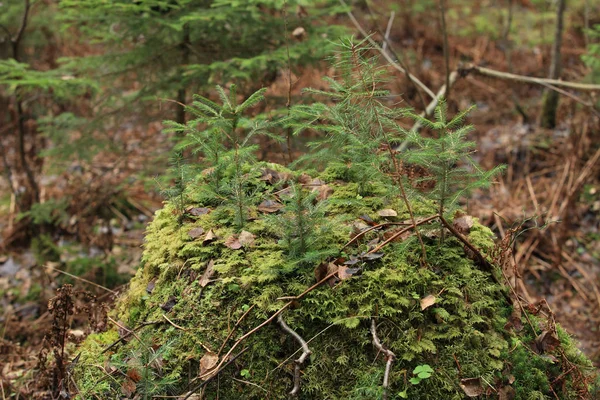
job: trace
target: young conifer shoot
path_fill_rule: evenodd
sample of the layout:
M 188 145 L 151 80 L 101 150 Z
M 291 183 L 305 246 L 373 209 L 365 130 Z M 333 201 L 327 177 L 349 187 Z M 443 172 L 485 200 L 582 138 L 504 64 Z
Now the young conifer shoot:
M 235 215 L 235 224 L 240 231 L 244 226 L 247 217 L 246 209 L 253 201 L 251 192 L 248 187 L 246 175 L 255 163 L 258 146 L 252 143 L 252 139 L 259 135 L 266 135 L 277 140 L 281 138 L 269 133 L 270 124 L 267 120 L 249 119 L 243 114 L 264 99 L 263 95 L 266 89 L 261 89 L 250 96 L 243 103 L 238 104 L 235 85 L 231 85 L 228 95 L 220 85 L 216 89 L 222 104 L 218 104 L 203 96 L 195 95 L 192 105 L 185 109 L 195 117 L 185 125 L 172 121 L 166 121 L 166 132 L 183 132 L 187 135 L 177 147 L 176 152 L 191 149 L 192 153 L 201 155 L 200 167 L 204 177 L 203 194 L 210 203 L 230 205 Z

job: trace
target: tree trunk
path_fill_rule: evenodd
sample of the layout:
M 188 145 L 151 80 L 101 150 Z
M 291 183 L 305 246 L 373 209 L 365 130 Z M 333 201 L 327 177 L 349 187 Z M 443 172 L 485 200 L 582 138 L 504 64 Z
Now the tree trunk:
M 552 49 L 552 58 L 549 77 L 551 79 L 557 79 L 560 77 L 561 63 L 561 51 L 564 13 L 566 5 L 566 0 L 558 0 L 558 4 L 556 18 L 556 25 L 553 48 Z M 540 127 L 551 129 L 556 126 L 556 114 L 559 98 L 559 93 L 553 90 L 545 90 L 543 97 L 542 111 L 540 118 Z

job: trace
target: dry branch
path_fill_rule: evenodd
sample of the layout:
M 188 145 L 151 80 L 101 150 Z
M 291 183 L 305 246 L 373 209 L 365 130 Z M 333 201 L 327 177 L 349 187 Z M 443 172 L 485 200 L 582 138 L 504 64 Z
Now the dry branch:
M 459 68 L 460 75 L 466 75 L 473 72 L 477 73 L 481 75 L 521 82 L 533 83 L 543 85 L 548 85 L 559 86 L 577 90 L 592 91 L 600 91 L 600 85 L 596 84 L 588 84 L 564 81 L 556 79 L 550 79 L 533 77 L 498 71 L 468 63 L 467 65 Z
M 370 329 L 372 336 L 372 341 L 374 346 L 381 352 L 386 356 L 386 365 L 384 374 L 383 385 L 383 399 L 387 400 L 388 396 L 389 376 L 392 364 L 396 357 L 394 353 L 390 350 L 384 347 L 377 336 L 376 325 L 374 317 L 371 321 L 371 325 Z
M 289 392 L 290 396 L 295 397 L 297 396 L 300 390 L 300 369 L 302 365 L 305 361 L 308 356 L 312 353 L 309 348 L 307 342 L 296 332 L 289 327 L 285 322 L 281 314 L 278 314 L 277 320 L 282 329 L 287 333 L 293 337 L 296 341 L 300 343 L 302 349 L 302 353 L 300 357 L 294 361 L 294 384 L 293 389 Z

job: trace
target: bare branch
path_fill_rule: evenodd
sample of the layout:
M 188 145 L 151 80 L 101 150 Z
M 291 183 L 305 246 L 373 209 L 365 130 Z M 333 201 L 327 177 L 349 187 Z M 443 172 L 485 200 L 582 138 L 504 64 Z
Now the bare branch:
M 383 399 L 387 400 L 388 396 L 389 376 L 392 364 L 396 358 L 395 354 L 390 350 L 384 347 L 381 342 L 377 335 L 375 318 L 371 319 L 371 325 L 370 329 L 372 336 L 372 341 L 374 346 L 382 353 L 386 356 L 386 365 L 384 374 L 383 385 Z
M 282 329 L 287 333 L 293 337 L 296 341 L 300 343 L 302 349 L 302 353 L 300 357 L 294 361 L 294 384 L 293 389 L 289 392 L 290 396 L 296 397 L 300 390 L 300 370 L 302 365 L 305 361 L 308 356 L 312 353 L 309 348 L 307 343 L 298 333 L 293 330 L 287 325 L 283 319 L 282 314 L 278 314 L 277 320 Z
M 572 89 L 588 91 L 600 91 L 600 84 L 587 84 L 574 82 L 570 82 L 556 79 L 550 79 L 533 77 L 503 72 L 483 67 L 478 66 L 471 64 L 465 66 L 458 69 L 462 76 L 472 72 L 475 72 L 482 75 L 498 78 L 522 82 L 533 83 L 543 85 L 550 85 L 569 88 Z
M 357 29 L 369 42 L 375 49 L 379 51 L 390 64 L 396 69 L 401 72 L 406 74 L 425 92 L 432 98 L 435 98 L 435 94 L 415 76 L 409 73 L 403 68 L 385 51 L 382 48 L 362 27 L 351 11 L 348 11 L 347 14 L 350 19 Z M 349 7 L 344 0 L 339 0 L 340 4 L 346 7 Z

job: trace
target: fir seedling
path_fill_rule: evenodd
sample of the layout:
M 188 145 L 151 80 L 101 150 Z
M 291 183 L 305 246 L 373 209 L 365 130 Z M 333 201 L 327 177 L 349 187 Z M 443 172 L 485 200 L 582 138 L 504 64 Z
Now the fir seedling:
M 291 186 L 290 194 L 285 200 L 284 207 L 281 214 L 271 216 L 270 221 L 281 238 L 281 243 L 287 250 L 287 254 L 291 262 L 291 266 L 295 268 L 298 264 L 307 265 L 312 265 L 321 261 L 328 256 L 336 253 L 337 249 L 328 248 L 326 243 L 320 243 L 320 239 L 331 229 L 331 224 L 325 217 L 326 203 L 317 199 L 318 191 L 310 192 L 300 184 L 294 182 Z
M 493 179 L 504 167 L 500 166 L 488 171 L 482 170 L 471 156 L 474 151 L 476 143 L 466 140 L 466 135 L 473 130 L 473 125 L 463 125 L 464 118 L 474 107 L 467 109 L 448 121 L 446 102 L 441 100 L 435 112 L 435 120 L 431 121 L 413 113 L 408 114 L 423 126 L 436 132 L 437 136 L 430 138 L 421 136 L 417 131 L 407 132 L 407 139 L 411 146 L 411 150 L 406 152 L 404 157 L 407 162 L 424 168 L 428 173 L 417 180 L 422 183 L 433 183 L 433 189 L 422 194 L 435 202 L 439 215 L 443 217 L 456 210 L 459 200 L 473 189 L 488 187 Z M 443 242 L 444 235 L 442 230 L 441 238 Z
M 410 192 L 394 144 L 403 140 L 406 133 L 395 121 L 405 115 L 407 111 L 401 108 L 389 108 L 382 101 L 391 94 L 379 88 L 384 81 L 385 70 L 378 66 L 378 58 L 369 56 L 369 48 L 364 46 L 365 41 L 355 43 L 353 39 L 341 39 L 340 46 L 341 50 L 336 56 L 334 65 L 340 74 L 336 79 L 324 78 L 330 84 L 330 92 L 311 89 L 306 93 L 324 96 L 329 102 L 293 107 L 290 122 L 296 135 L 306 129 L 315 129 L 326 133 L 326 137 L 311 145 L 318 151 L 306 157 L 328 162 L 328 167 L 344 171 L 342 179 L 358 183 L 360 195 L 369 194 L 372 182 L 387 185 L 390 196 L 400 196 L 409 214 L 422 250 L 422 261 L 426 262 L 426 252 L 409 199 Z
M 242 103 L 238 105 L 235 85 L 231 85 L 228 95 L 220 85 L 216 88 L 222 104 L 218 104 L 203 96 L 195 95 L 193 104 L 186 108 L 195 118 L 184 125 L 173 121 L 166 121 L 167 132 L 185 133 L 187 135 L 177 147 L 177 152 L 189 149 L 203 158 L 199 166 L 203 167 L 204 183 L 203 189 L 217 202 L 230 204 L 234 210 L 236 227 L 240 230 L 244 226 L 246 219 L 246 209 L 252 202 L 251 193 L 246 176 L 256 160 L 255 152 L 259 148 L 251 142 L 255 136 L 266 135 L 275 139 L 280 138 L 267 132 L 270 124 L 263 120 L 252 120 L 244 116 L 244 112 L 264 99 L 263 94 L 266 89 L 258 90 Z

